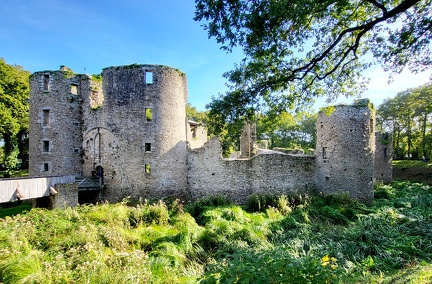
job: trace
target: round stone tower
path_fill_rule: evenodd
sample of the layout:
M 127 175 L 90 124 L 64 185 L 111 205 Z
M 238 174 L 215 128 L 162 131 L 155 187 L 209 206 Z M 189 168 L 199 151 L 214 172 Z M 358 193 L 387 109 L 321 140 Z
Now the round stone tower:
M 365 201 L 371 201 L 373 198 L 374 160 L 375 138 L 374 134 L 375 116 L 375 111 L 372 104 L 366 99 L 357 101 L 352 105 L 341 105 L 322 109 L 318 116 L 316 125 L 317 129 L 316 159 L 317 189 L 324 194 L 348 192 L 354 198 Z
M 89 76 L 83 84 L 88 91 L 83 103 L 83 129 L 84 175 L 96 174 L 103 176 L 106 187 L 103 197 L 111 201 L 116 201 L 127 196 L 148 198 L 181 197 L 186 194 L 187 186 L 187 170 L 186 119 L 185 106 L 187 98 L 187 80 L 185 74 L 176 69 L 159 65 L 135 65 L 104 68 L 102 75 L 102 79 Z
M 30 78 L 30 116 L 29 149 L 30 163 L 29 168 L 31 176 L 72 175 L 79 175 L 82 173 L 81 140 L 81 100 L 80 84 L 81 76 L 74 73 L 66 67 L 62 66 L 60 70 L 54 71 L 43 71 L 34 73 Z

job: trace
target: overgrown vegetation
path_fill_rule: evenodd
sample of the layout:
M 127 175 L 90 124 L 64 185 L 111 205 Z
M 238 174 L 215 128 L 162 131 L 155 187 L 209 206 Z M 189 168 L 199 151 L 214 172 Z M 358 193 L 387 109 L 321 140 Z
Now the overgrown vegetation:
M 135 206 L 128 206 L 127 201 L 117 204 L 88 205 L 55 210 L 33 209 L 27 213 L 0 219 L 0 283 L 172 283 L 392 283 L 430 283 L 432 276 L 432 187 L 421 183 L 395 182 L 392 186 L 386 185 L 377 187 L 375 202 L 369 206 L 357 202 L 344 195 L 315 196 L 301 195 L 286 195 L 277 197 L 270 195 L 253 195 L 245 207 L 234 205 L 224 196 L 210 197 L 185 205 L 175 200 L 172 204 L 140 202 Z

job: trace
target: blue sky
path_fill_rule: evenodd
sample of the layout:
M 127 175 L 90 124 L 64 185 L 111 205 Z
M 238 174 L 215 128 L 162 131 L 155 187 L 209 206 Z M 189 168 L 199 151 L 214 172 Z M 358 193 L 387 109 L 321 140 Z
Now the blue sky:
M 195 4 L 193 0 L 124 0 L 120 1 L 82 0 L 1 0 L 0 5 L 0 55 L 7 63 L 20 65 L 31 72 L 46 70 L 57 70 L 60 65 L 66 65 L 78 73 L 98 74 L 106 67 L 120 65 L 137 64 L 161 64 L 180 69 L 188 75 L 189 102 L 200 110 L 204 110 L 206 104 L 211 101 L 211 97 L 226 91 L 226 82 L 222 75 L 225 71 L 231 70 L 242 58 L 242 53 L 238 50 L 230 54 L 222 51 L 214 39 L 210 39 L 199 23 L 194 21 Z M 379 67 L 365 73 L 372 78 L 368 92 L 362 97 L 370 97 L 375 104 L 380 104 L 382 100 L 408 88 L 420 86 L 428 81 L 431 72 L 414 75 L 407 73 L 396 77 L 392 85 L 387 85 L 387 76 Z

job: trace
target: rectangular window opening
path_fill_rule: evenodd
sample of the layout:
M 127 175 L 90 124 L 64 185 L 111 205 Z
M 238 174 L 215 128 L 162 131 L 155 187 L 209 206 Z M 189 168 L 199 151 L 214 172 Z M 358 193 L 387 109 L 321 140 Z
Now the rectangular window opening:
M 50 110 L 43 110 L 43 126 L 49 126 L 50 124 Z
M 372 119 L 370 119 L 370 133 L 373 133 L 374 131 L 374 120 Z
M 78 86 L 74 84 L 73 84 L 69 87 L 71 87 L 70 92 L 71 94 L 76 95 L 78 94 Z
M 50 75 L 48 74 L 44 74 L 44 90 L 49 91 L 49 87 Z
M 43 152 L 49 152 L 50 150 L 50 141 L 43 141 Z
M 149 164 L 145 164 L 145 173 L 151 173 L 151 165 Z
M 44 172 L 48 172 L 49 170 L 49 164 L 48 163 L 44 163 L 43 166 L 43 170 Z
M 80 148 L 73 148 L 73 153 L 80 153 Z
M 328 158 L 327 155 L 327 147 L 323 147 L 322 149 L 322 153 L 323 159 L 327 159 Z
M 145 112 L 146 120 L 147 122 L 151 122 L 153 118 L 152 111 L 152 109 L 150 108 L 145 108 Z
M 192 138 L 196 138 L 197 134 L 197 126 L 191 126 Z
M 151 143 L 145 143 L 145 152 L 151 152 Z
M 145 73 L 145 83 L 148 84 L 153 84 L 153 72 L 147 71 Z

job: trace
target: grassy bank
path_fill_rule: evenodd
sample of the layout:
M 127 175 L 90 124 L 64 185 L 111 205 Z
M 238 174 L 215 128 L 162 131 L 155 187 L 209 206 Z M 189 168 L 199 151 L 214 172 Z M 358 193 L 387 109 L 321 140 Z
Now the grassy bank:
M 196 283 L 410 283 L 431 283 L 432 276 L 432 187 L 420 183 L 396 182 L 391 186 L 381 186 L 375 191 L 376 198 L 373 204 L 368 206 L 355 202 L 344 195 L 314 197 L 306 196 L 253 196 L 246 207 L 235 206 L 221 196 L 198 201 L 184 206 L 178 202 L 168 205 L 161 202 L 153 204 L 145 203 L 129 207 L 127 201 L 117 204 L 105 204 L 53 210 L 34 209 L 27 213 L 5 218 L 0 221 L 0 283 Z
M 393 177 L 394 179 L 415 181 L 420 182 L 424 182 L 432 185 L 432 162 L 428 162 L 411 160 L 394 160 L 393 163 Z

